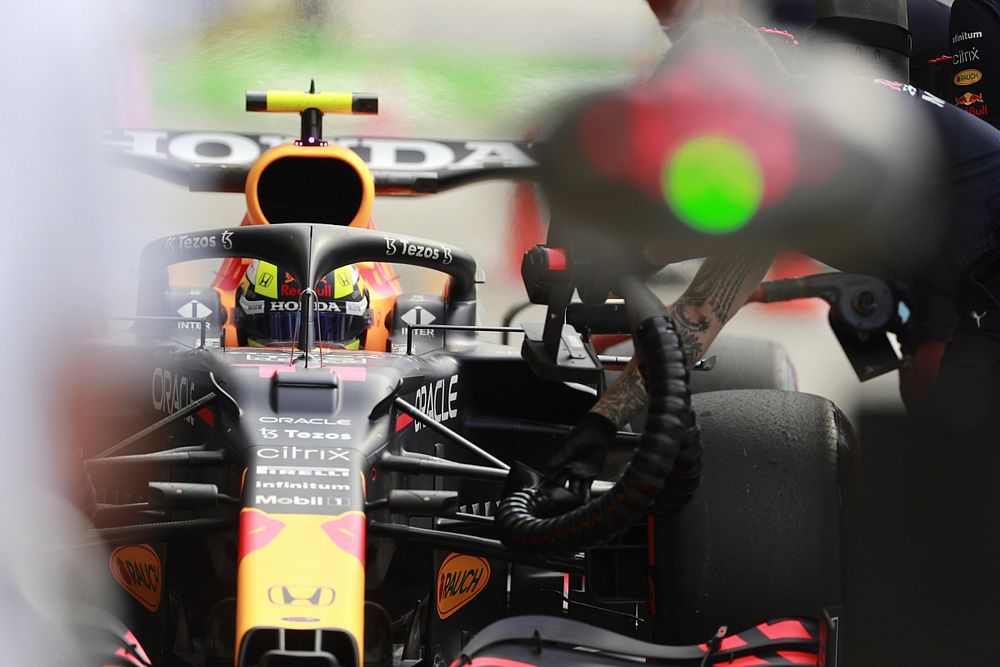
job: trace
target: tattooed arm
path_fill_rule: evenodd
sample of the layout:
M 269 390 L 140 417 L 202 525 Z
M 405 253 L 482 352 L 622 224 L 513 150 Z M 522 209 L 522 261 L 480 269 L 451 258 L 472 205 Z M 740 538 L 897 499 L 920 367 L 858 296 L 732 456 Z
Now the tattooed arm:
M 765 275 L 773 258 L 773 253 L 760 251 L 745 251 L 738 254 L 706 258 L 687 289 L 668 310 L 680 338 L 689 368 L 703 356 L 726 323 L 740 308 Z M 604 416 L 620 428 L 629 422 L 645 405 L 647 397 L 639 370 L 637 358 L 633 357 L 618 380 L 604 393 L 592 410 Z

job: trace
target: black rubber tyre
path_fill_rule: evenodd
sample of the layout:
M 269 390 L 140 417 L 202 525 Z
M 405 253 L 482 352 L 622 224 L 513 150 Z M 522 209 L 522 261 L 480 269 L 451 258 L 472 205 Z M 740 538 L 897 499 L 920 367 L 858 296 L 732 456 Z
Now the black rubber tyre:
M 797 376 L 791 360 L 784 346 L 774 341 L 749 337 L 722 335 L 712 345 L 708 355 L 717 355 L 717 366 L 711 371 L 696 371 L 691 373 L 690 384 L 692 394 L 729 389 L 772 389 L 795 390 L 797 386 Z M 609 347 L 605 354 L 630 357 L 633 353 L 632 341 L 628 341 Z M 608 373 L 609 385 L 618 374 Z
M 730 336 L 718 338 L 712 345 L 708 355 L 717 355 L 717 365 L 713 370 L 705 372 L 696 371 L 691 374 L 691 392 L 696 393 L 733 389 L 770 389 L 793 390 L 797 389 L 797 377 L 794 366 L 785 347 L 779 343 L 771 340 L 746 337 Z
M 693 397 L 704 450 L 702 484 L 693 502 L 676 514 L 655 519 L 655 635 L 657 642 L 704 642 L 722 625 L 740 629 L 784 616 L 818 617 L 824 607 L 843 604 L 842 537 L 848 535 L 846 508 L 853 504 L 855 440 L 848 420 L 830 400 L 809 394 L 772 390 L 739 390 L 705 393 Z

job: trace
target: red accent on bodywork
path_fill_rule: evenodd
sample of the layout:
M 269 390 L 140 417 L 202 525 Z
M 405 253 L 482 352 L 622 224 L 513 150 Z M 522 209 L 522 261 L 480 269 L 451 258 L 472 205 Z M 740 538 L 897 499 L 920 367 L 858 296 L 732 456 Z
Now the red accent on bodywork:
M 744 656 L 731 661 L 721 662 L 715 662 L 711 663 L 712 667 L 746 667 L 765 666 L 769 664 L 769 662 L 755 656 Z
M 125 643 L 129 644 L 132 649 L 130 653 L 126 647 L 120 647 L 115 651 L 115 655 L 138 667 L 149 667 L 152 663 L 137 639 L 131 631 L 126 631 L 123 639 Z M 111 667 L 109 664 L 104 667 Z
M 516 182 L 513 189 L 510 232 L 507 236 L 505 271 L 508 277 L 520 280 L 521 259 L 526 252 L 536 245 L 544 243 L 545 234 L 534 183 Z M 523 137 L 525 141 L 532 142 L 537 138 L 540 128 L 536 126 L 528 130 Z
M 138 640 L 130 630 L 126 632 L 125 640 L 132 645 L 136 654 L 142 659 L 151 664 L 151 661 Z
M 790 651 L 778 651 L 777 655 L 793 664 L 804 665 L 810 665 L 814 666 L 819 664 L 819 660 L 818 655 L 804 652 Z
M 331 373 L 336 374 L 341 381 L 350 382 L 362 382 L 366 381 L 367 373 L 367 369 L 363 367 L 337 366 L 330 369 Z
M 271 518 L 260 511 L 244 509 L 240 515 L 239 542 L 238 557 L 239 561 L 252 552 L 264 547 L 273 540 L 284 526 L 284 522 Z
M 723 650 L 730 650 L 744 646 L 748 643 L 736 634 L 732 636 L 723 638 L 720 644 L 720 648 Z
M 230 364 L 234 367 L 256 367 L 260 378 L 265 379 L 269 379 L 276 373 L 292 373 L 296 372 L 296 367 L 284 364 L 264 364 L 242 363 Z
M 747 642 L 738 635 L 733 635 L 723 638 L 720 644 L 720 650 L 731 650 L 742 647 L 747 645 Z M 698 646 L 704 651 L 708 651 L 708 644 L 703 643 Z
M 356 557 L 363 566 L 365 562 L 366 519 L 364 515 L 359 513 L 348 513 L 323 524 L 322 528 L 328 536 L 339 548 Z
M 410 415 L 406 414 L 401 414 L 397 416 L 395 427 L 395 431 L 398 432 L 404 429 L 411 424 L 414 420 Z
M 196 412 L 196 415 L 204 421 L 209 427 L 214 427 L 215 423 L 214 413 L 212 413 L 211 408 L 206 407 Z
M 627 334 L 596 334 L 591 336 L 591 341 L 598 353 L 602 354 L 610 347 L 624 341 L 631 340 L 631 335 Z
M 556 248 L 546 248 L 546 252 L 548 259 L 550 271 L 565 271 L 567 267 L 567 261 L 565 251 L 564 249 Z
M 269 364 L 237 363 L 230 365 L 234 367 L 257 367 L 259 378 L 266 379 L 270 379 L 276 373 L 295 373 L 298 367 L 285 364 Z M 362 382 L 366 381 L 367 375 L 367 369 L 363 367 L 343 366 L 333 366 L 328 368 L 329 372 L 338 376 L 341 381 L 350 382 Z
M 785 620 L 772 623 L 763 623 L 758 625 L 757 629 L 769 639 L 816 639 L 808 631 L 800 621 L 794 620 Z
M 536 667 L 535 665 L 505 658 L 486 656 L 472 658 L 471 660 L 465 661 L 461 658 L 455 660 L 449 667 Z
M 530 183 L 515 183 L 512 201 L 512 209 L 511 232 L 507 236 L 507 260 L 505 267 L 507 275 L 513 278 L 520 278 L 520 268 L 521 258 L 525 252 L 536 245 L 544 242 L 543 228 L 534 185 Z

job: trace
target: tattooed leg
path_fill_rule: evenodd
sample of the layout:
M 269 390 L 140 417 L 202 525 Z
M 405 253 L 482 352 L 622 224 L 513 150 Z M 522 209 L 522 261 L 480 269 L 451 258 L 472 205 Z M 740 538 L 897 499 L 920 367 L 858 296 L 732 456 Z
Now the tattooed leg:
M 674 323 L 676 331 L 680 339 L 687 366 L 689 369 L 703 356 L 704 348 L 703 338 L 710 327 L 710 321 L 706 316 L 697 314 L 697 311 L 689 312 L 685 302 L 679 301 L 667 308 Z
M 634 355 L 614 384 L 605 391 L 600 400 L 593 406 L 592 411 L 601 414 L 614 424 L 619 430 L 627 424 L 643 409 L 648 399 L 641 374 L 638 365 L 638 359 Z
M 746 251 L 735 255 L 707 258 L 699 269 L 690 285 L 676 302 L 668 308 L 681 341 L 689 368 L 701 358 L 724 325 L 745 302 L 751 292 L 757 286 L 769 267 L 772 259 L 772 254 L 758 251 Z
M 692 367 L 705 353 L 725 324 L 743 304 L 765 275 L 773 257 L 773 252 L 746 251 L 735 255 L 707 258 L 699 269 L 688 288 L 668 310 L 679 336 L 688 367 Z M 647 398 L 637 360 L 633 358 L 617 381 L 605 392 L 592 410 L 606 417 L 620 428 L 631 420 L 645 405 Z

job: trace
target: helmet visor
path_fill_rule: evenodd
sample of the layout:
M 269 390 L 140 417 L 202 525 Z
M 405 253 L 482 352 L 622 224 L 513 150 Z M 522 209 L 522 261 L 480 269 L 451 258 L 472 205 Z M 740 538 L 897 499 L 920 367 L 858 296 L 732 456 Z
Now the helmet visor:
M 300 323 L 299 303 L 292 301 L 276 301 L 252 300 L 241 294 L 239 298 L 241 314 L 240 326 L 251 346 L 290 347 L 296 344 Z
M 316 340 L 319 345 L 342 347 L 351 347 L 360 340 L 361 336 L 367 328 L 367 318 L 363 316 L 350 315 L 338 313 L 317 313 L 317 319 L 318 323 L 316 335 Z
M 346 301 L 342 300 L 326 302 L 322 301 L 316 302 L 316 344 L 346 347 L 350 346 L 358 341 L 369 325 L 370 317 L 367 305 L 367 299 L 360 301 Z
M 248 301 L 243 304 L 244 314 L 242 322 L 249 344 L 258 346 L 279 347 L 290 347 L 297 344 L 301 317 L 298 301 L 289 300 L 252 303 Z M 366 302 L 318 301 L 315 305 L 314 319 L 315 325 L 315 341 L 317 345 L 333 347 L 355 347 L 368 326 L 370 317 Z

